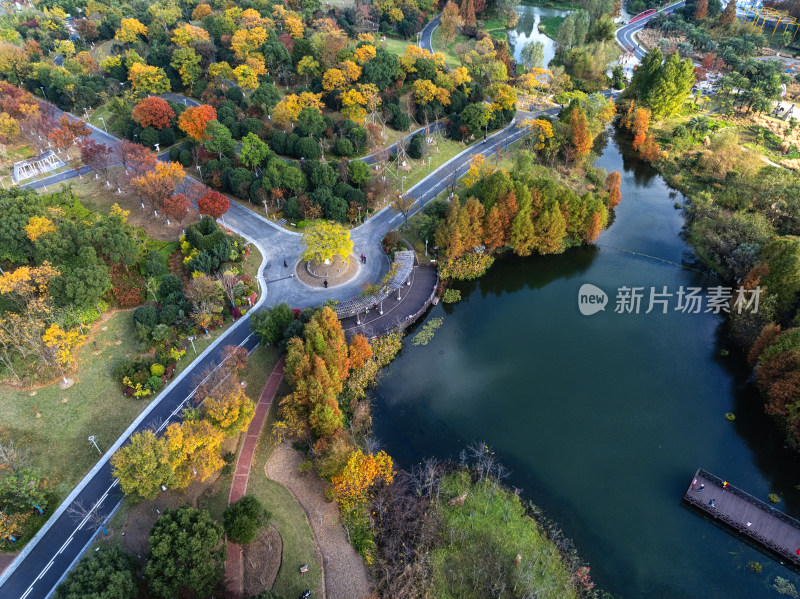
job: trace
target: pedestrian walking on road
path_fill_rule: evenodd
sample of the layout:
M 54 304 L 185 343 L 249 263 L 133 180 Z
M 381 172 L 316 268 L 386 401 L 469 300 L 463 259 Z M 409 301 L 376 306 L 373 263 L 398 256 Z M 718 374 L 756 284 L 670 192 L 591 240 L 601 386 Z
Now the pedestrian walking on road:
M 328 285 L 328 282 L 326 278 L 323 282 L 323 287 L 327 289 Z
M 286 260 L 284 258 L 283 264 L 285 268 L 288 268 L 288 265 Z

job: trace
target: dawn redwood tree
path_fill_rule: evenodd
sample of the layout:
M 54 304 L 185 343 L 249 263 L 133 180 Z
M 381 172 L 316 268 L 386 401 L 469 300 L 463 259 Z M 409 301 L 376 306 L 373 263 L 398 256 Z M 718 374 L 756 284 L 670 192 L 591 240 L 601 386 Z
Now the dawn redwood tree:
M 593 141 L 589 132 L 587 119 L 585 113 L 582 108 L 578 107 L 572 111 L 570 118 L 570 125 L 572 129 L 572 142 L 575 149 L 575 153 L 578 160 L 588 156 L 591 151 Z
M 229 208 L 229 199 L 219 192 L 209 189 L 204 195 L 197 200 L 199 212 L 203 215 L 208 215 L 215 219 L 219 218 L 227 212 Z
M 609 173 L 605 181 L 605 186 L 608 193 L 608 209 L 611 210 L 617 207 L 621 200 L 621 196 L 620 187 L 621 177 L 619 172 L 615 171 Z
M 163 210 L 166 216 L 178 220 L 180 225 L 182 222 L 188 212 L 190 205 L 190 199 L 185 195 L 181 193 L 178 193 L 163 199 Z
M 171 119 L 175 118 L 175 113 L 166 100 L 156 96 L 150 96 L 139 102 L 133 110 L 131 116 L 142 127 L 152 127 L 159 130 L 169 126 Z
M 124 167 L 125 171 L 135 177 L 141 176 L 154 169 L 157 162 L 157 158 L 149 149 L 142 145 L 125 140 L 122 140 L 116 149 L 116 161 Z

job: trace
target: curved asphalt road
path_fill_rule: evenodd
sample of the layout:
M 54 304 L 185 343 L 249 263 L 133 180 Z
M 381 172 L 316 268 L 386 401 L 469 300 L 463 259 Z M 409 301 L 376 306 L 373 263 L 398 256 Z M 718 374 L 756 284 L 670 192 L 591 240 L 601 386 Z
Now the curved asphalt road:
M 634 34 L 644 28 L 647 22 L 656 14 L 664 12 L 671 12 L 676 9 L 683 7 L 685 2 L 682 0 L 681 1 L 663 8 L 648 17 L 622 27 L 617 30 L 616 34 L 616 38 L 618 42 L 624 49 L 633 48 L 634 55 L 640 61 L 646 53 L 633 38 Z
M 222 349 L 225 345 L 239 345 L 251 350 L 257 345 L 257 338 L 251 333 L 249 319 L 246 315 L 200 356 L 190 368 L 175 379 L 100 459 L 97 464 L 53 514 L 37 535 L 0 577 L 0 597 L 19 599 L 43 599 L 49 596 L 65 574 L 80 557 L 99 531 L 97 527 L 84 521 L 78 522 L 64 512 L 75 501 L 86 507 L 95 506 L 98 514 L 109 518 L 123 498 L 116 481 L 112 476 L 109 460 L 114 451 L 128 440 L 131 434 L 159 425 L 158 430 L 175 420 L 194 393 L 197 382 L 192 375 L 220 362 Z M 351 230 L 355 255 L 363 253 L 368 256 L 367 264 L 360 264 L 356 278 L 343 285 L 329 289 L 312 288 L 291 276 L 300 252 L 300 235 L 283 229 L 267 219 L 232 201 L 222 221 L 224 225 L 256 241 L 266 259 L 263 275 L 268 290 L 256 306 L 256 310 L 283 301 L 296 308 L 319 305 L 329 299 L 342 300 L 358 295 L 365 284 L 378 280 L 389 269 L 389 261 L 382 252 L 380 243 L 384 235 L 401 224 L 403 217 L 385 207 L 362 225 Z M 466 173 L 473 154 L 481 153 L 490 158 L 495 151 L 523 137 L 526 132 L 512 124 L 468 148 L 407 191 L 407 195 L 416 199 L 414 213 Z M 93 126 L 92 139 L 114 146 L 120 141 Z M 422 43 L 430 48 L 430 37 L 438 22 L 438 16 L 423 30 Z M 560 109 L 554 108 L 540 113 L 520 113 L 520 116 L 555 115 Z M 29 186 L 37 187 L 57 182 L 63 173 Z M 282 266 L 285 259 L 290 268 Z

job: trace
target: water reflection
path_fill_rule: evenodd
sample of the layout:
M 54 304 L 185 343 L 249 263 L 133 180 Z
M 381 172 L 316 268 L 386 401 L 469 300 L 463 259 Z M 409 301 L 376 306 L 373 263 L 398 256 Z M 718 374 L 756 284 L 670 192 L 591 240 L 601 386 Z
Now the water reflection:
M 539 32 L 538 26 L 542 18 L 559 16 L 564 17 L 572 12 L 558 9 L 534 6 L 521 5 L 516 7 L 519 18 L 517 27 L 513 30 L 508 32 L 508 40 L 514 59 L 519 62 L 522 50 L 530 41 L 541 41 L 544 45 L 544 65 L 546 66 L 555 55 L 555 42 L 543 33 Z

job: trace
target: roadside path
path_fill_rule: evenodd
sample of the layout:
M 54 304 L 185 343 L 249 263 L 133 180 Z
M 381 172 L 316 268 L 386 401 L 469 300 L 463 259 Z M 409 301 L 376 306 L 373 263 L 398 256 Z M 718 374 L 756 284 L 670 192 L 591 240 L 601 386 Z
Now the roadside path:
M 249 425 L 237 461 L 229 495 L 228 505 L 235 503 L 246 494 L 250 471 L 260 435 L 272 402 L 283 379 L 284 372 L 285 358 L 281 357 L 269 377 L 258 401 L 254 416 Z M 227 586 L 229 593 L 236 598 L 240 598 L 243 593 L 243 558 L 241 545 L 227 541 L 228 557 L 225 565 Z

